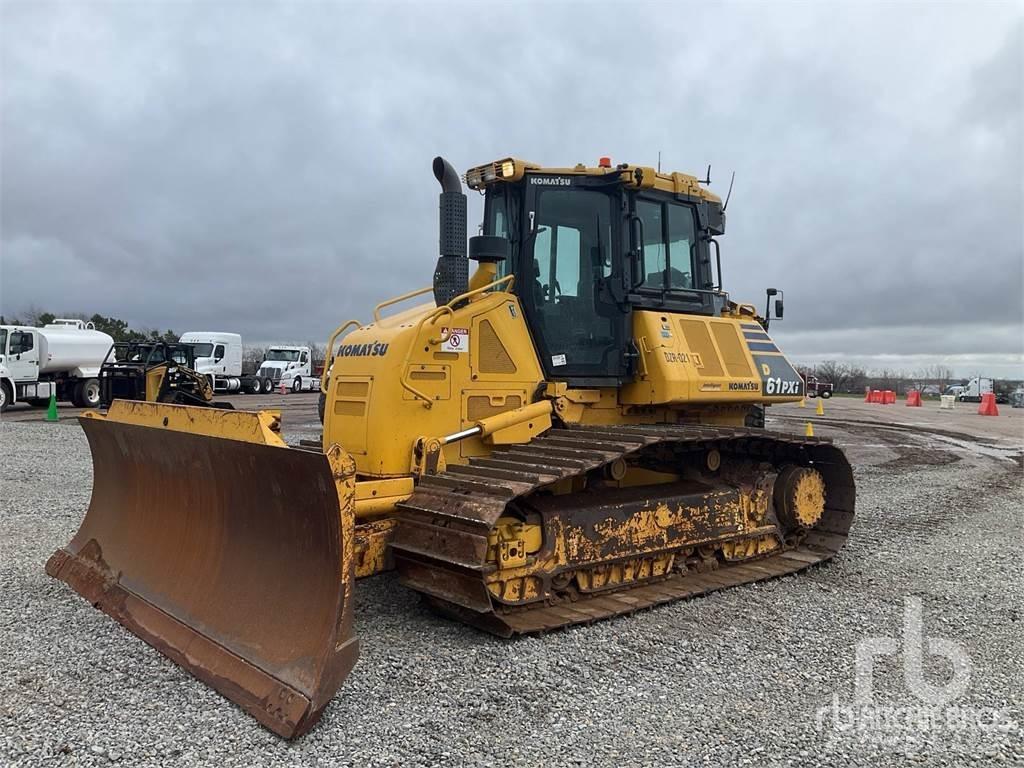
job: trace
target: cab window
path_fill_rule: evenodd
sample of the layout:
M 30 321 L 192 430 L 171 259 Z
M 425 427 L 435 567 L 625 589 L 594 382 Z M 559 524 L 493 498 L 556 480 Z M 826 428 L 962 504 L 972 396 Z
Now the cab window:
M 217 344 L 214 350 L 214 360 L 219 361 L 223 359 L 225 355 L 225 346 L 221 344 Z
M 10 348 L 9 353 L 12 355 L 20 354 L 32 350 L 34 345 L 32 333 L 13 331 L 10 335 Z
M 694 248 L 696 241 L 696 225 L 693 208 L 689 205 L 643 199 L 637 199 L 636 212 L 642 224 L 643 240 L 642 246 L 643 268 L 642 288 L 657 290 L 691 290 L 695 287 L 693 276 Z
M 489 190 L 485 202 L 485 210 L 483 234 L 511 239 L 505 190 Z M 496 277 L 501 278 L 509 274 L 511 267 L 507 259 L 496 264 Z

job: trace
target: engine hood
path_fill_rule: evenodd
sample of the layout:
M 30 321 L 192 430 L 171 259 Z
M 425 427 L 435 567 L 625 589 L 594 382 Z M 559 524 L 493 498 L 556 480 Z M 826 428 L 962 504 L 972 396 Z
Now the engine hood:
M 290 366 L 294 366 L 297 364 L 283 361 L 264 361 L 260 366 L 260 370 L 275 370 L 284 371 Z

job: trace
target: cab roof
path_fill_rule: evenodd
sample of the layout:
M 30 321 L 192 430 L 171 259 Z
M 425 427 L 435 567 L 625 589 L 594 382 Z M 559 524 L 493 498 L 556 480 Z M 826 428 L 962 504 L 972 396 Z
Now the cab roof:
M 636 189 L 650 189 L 683 195 L 714 203 L 721 204 L 721 198 L 702 185 L 696 176 L 678 172 L 660 172 L 652 167 L 621 163 L 613 166 L 603 157 L 596 167 L 580 164 L 570 167 L 548 167 L 522 159 L 509 157 L 469 169 L 464 176 L 464 181 L 470 189 L 483 190 L 492 185 L 520 181 L 528 174 L 577 175 L 586 176 L 606 176 L 617 175 L 625 187 Z

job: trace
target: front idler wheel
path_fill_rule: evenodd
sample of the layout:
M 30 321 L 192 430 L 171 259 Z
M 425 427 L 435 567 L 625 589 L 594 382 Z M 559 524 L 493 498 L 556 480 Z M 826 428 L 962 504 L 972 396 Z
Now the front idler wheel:
M 820 472 L 814 468 L 789 465 L 781 470 L 775 482 L 774 497 L 776 512 L 780 521 L 787 531 L 812 529 L 820 520 L 825 510 L 825 482 Z

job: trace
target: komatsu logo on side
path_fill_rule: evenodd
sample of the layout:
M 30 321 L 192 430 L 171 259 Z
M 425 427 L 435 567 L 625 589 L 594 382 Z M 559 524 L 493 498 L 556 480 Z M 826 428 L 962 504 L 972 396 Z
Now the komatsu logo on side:
M 389 346 L 387 343 L 376 342 L 361 344 L 352 344 L 342 345 L 338 351 L 338 357 L 357 356 L 384 356 L 387 352 Z
M 759 391 L 760 385 L 756 382 L 730 382 L 727 388 L 731 391 Z
M 533 185 L 564 186 L 568 186 L 572 184 L 571 178 L 565 177 L 531 177 L 529 182 Z

